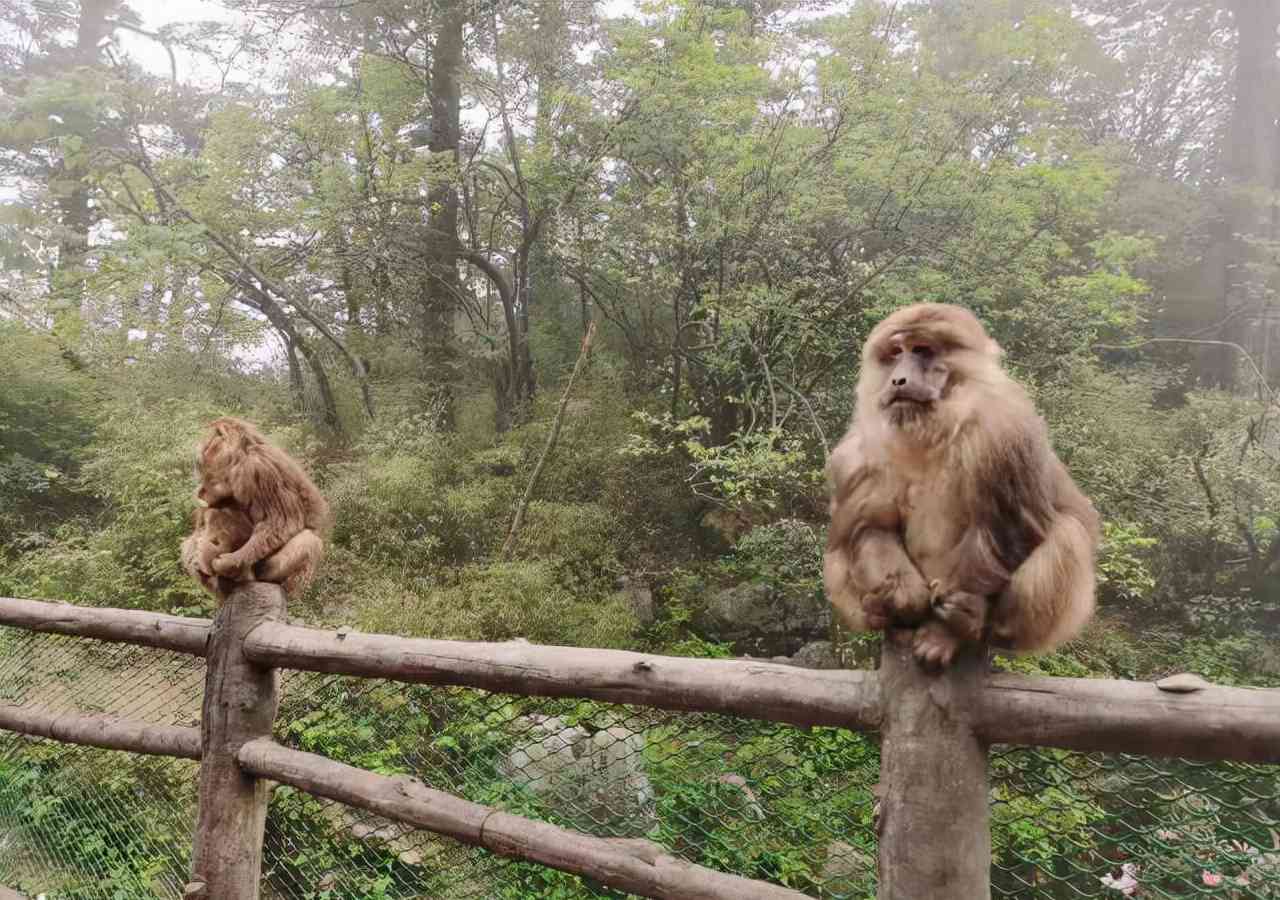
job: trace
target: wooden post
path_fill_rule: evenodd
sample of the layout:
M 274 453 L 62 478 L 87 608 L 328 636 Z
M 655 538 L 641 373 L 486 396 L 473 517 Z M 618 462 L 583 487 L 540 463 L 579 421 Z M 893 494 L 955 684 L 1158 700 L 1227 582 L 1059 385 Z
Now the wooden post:
M 266 783 L 240 769 L 236 755 L 247 741 L 270 737 L 278 703 L 278 670 L 252 665 L 243 654 L 244 637 L 261 622 L 284 619 L 285 597 L 278 584 L 251 582 L 238 586 L 216 612 L 210 633 L 201 729 L 202 745 L 197 822 L 194 837 L 191 881 L 183 895 L 188 900 L 258 900 L 263 840 L 268 799 Z
M 990 900 L 990 841 L 987 745 L 976 736 L 972 723 L 979 710 L 986 666 L 984 654 L 977 650 L 961 657 L 942 674 L 929 674 L 918 665 L 910 651 L 911 631 L 895 630 L 886 633 L 880 671 L 884 709 L 881 750 L 881 803 L 877 826 L 879 845 L 877 900 Z

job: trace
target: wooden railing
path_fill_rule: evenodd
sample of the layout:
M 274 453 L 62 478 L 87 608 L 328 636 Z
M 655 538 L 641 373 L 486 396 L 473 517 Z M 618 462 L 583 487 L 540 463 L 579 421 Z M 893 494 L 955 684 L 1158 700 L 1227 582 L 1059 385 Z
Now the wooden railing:
M 1147 683 L 987 674 L 985 657 L 968 656 L 942 675 L 928 675 L 915 664 L 900 635 L 889 634 L 878 672 L 813 670 L 765 662 L 678 658 L 619 651 L 540 646 L 522 642 L 472 643 L 321 630 L 284 624 L 284 597 L 274 584 L 242 585 L 209 620 L 0 597 L 0 625 L 159 648 L 207 658 L 200 729 L 130 722 L 110 715 L 69 715 L 0 704 L 0 729 L 96 747 L 199 760 L 200 786 L 188 900 L 257 900 L 269 780 L 507 856 L 536 862 L 643 896 L 666 898 L 800 898 L 799 892 L 680 861 L 649 841 L 588 836 L 467 801 L 403 776 L 385 777 L 277 744 L 272 737 L 281 668 L 475 688 L 533 696 L 585 698 L 669 709 L 720 713 L 805 726 L 833 726 L 881 732 L 878 896 L 883 900 L 945 900 L 990 897 L 990 846 L 987 748 L 994 742 L 1213 760 L 1280 762 L 1280 691 L 1213 686 L 1190 677 Z

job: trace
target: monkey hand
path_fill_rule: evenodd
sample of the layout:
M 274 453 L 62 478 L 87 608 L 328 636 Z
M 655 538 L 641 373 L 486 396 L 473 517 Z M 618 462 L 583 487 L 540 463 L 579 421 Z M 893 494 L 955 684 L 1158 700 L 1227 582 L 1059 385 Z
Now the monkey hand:
M 990 616 L 989 643 L 995 647 L 1011 650 L 1018 648 L 1021 634 L 1019 626 L 1025 616 L 1015 599 L 1006 590 L 992 605 Z
M 931 596 L 931 607 L 934 616 L 945 624 L 952 633 L 963 640 L 972 641 L 981 641 L 986 622 L 988 601 L 985 596 L 961 590 L 944 590 L 939 581 L 935 579 L 929 585 Z
M 927 615 L 930 607 L 930 595 L 928 587 L 919 573 L 913 570 L 888 573 L 875 589 L 862 598 L 862 607 L 869 628 L 880 630 L 892 624 L 911 625 L 918 623 Z
M 214 574 L 238 581 L 248 580 L 247 567 L 236 559 L 234 553 L 225 553 L 218 556 L 213 560 L 212 567 Z
M 940 670 L 951 664 L 962 643 L 961 639 L 951 632 L 947 626 L 934 618 L 923 623 L 916 629 L 913 639 L 913 653 L 917 660 L 924 668 L 935 671 Z

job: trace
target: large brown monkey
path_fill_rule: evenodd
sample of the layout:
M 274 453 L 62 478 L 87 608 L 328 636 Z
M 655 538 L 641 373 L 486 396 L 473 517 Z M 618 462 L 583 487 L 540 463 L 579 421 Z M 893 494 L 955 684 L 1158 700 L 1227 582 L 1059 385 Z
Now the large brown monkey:
M 1000 368 L 1000 349 L 968 310 L 946 304 L 919 304 L 892 313 L 873 330 L 865 345 L 852 426 L 832 453 L 827 468 L 832 490 L 830 527 L 823 577 L 829 599 L 844 623 L 856 631 L 917 624 L 913 645 L 918 660 L 931 667 L 948 665 L 963 641 L 984 639 L 1014 651 L 1044 651 L 1074 637 L 1092 614 L 1094 603 L 1094 557 L 1099 531 L 1098 515 L 1052 451 L 1045 425 L 1025 392 Z
M 213 557 L 210 567 L 214 575 L 241 578 L 252 569 L 261 580 L 286 581 L 286 591 L 308 583 L 323 551 L 321 535 L 329 525 L 329 505 L 299 465 L 282 450 L 269 443 L 255 427 L 242 420 L 225 416 L 211 423 L 211 433 L 200 446 L 196 469 L 201 482 L 196 497 L 211 509 L 236 507 L 246 515 L 253 529 L 242 545 Z
M 323 553 L 323 542 L 313 531 L 305 529 L 297 534 L 278 551 L 252 568 L 252 572 L 242 569 L 223 576 L 214 575 L 213 562 L 220 555 L 237 550 L 247 542 L 253 533 L 253 525 L 247 514 L 233 503 L 215 507 L 198 507 L 193 514 L 193 532 L 182 542 L 181 561 L 183 569 L 219 599 L 225 598 L 237 582 L 253 579 L 281 583 L 287 596 L 295 596 L 307 587 L 314 575 L 315 563 Z

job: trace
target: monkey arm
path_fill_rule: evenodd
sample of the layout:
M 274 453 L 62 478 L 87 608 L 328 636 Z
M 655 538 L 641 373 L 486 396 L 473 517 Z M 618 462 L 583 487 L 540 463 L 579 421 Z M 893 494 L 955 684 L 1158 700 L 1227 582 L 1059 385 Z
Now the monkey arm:
M 886 627 L 891 624 L 902 625 L 916 624 L 927 616 L 930 606 L 930 588 L 909 555 L 896 531 L 873 528 L 863 531 L 851 546 L 852 563 L 849 576 L 850 583 L 861 590 L 863 610 L 873 627 Z M 878 626 L 873 624 L 881 619 L 885 624 Z
M 277 551 L 306 527 L 304 502 L 300 495 L 289 482 L 278 461 L 268 455 L 252 453 L 247 455 L 234 469 L 231 479 L 234 502 L 247 512 L 253 523 L 253 531 L 248 540 L 234 552 L 221 555 L 214 560 L 212 567 L 216 574 L 225 575 L 254 565 Z
M 1014 572 L 1009 583 L 996 602 L 992 615 L 992 638 L 994 644 L 1025 652 L 1049 650 L 1074 637 L 1092 615 L 1095 603 L 1095 555 L 1099 532 L 1099 518 L 1091 503 L 1075 486 L 1060 463 L 1055 459 L 1055 479 L 1059 494 L 1053 517 L 1043 540 Z
M 266 558 L 280 549 L 287 543 L 287 532 L 269 519 L 265 519 L 255 524 L 253 533 L 249 540 L 236 551 L 219 555 L 213 562 L 212 567 L 215 573 L 221 575 L 233 574 Z
M 832 453 L 826 469 L 832 486 L 831 517 L 824 563 L 824 583 L 828 597 L 840 619 L 854 631 L 879 630 L 893 623 L 913 623 L 926 616 L 929 606 L 929 590 L 922 576 L 906 551 L 899 534 L 901 519 L 892 483 L 883 467 L 870 464 L 863 450 L 859 435 L 851 430 Z
M 928 613 L 930 595 L 928 585 L 907 553 L 895 526 L 883 515 L 878 516 L 855 498 L 846 496 L 842 501 L 835 501 L 824 562 L 824 582 L 829 600 L 844 623 L 853 630 L 880 630 L 893 623 L 906 624 L 916 623 Z
M 215 576 L 202 570 L 201 557 L 200 537 L 199 533 L 193 533 L 182 541 L 180 558 L 182 569 L 189 575 L 199 581 L 203 588 L 212 593 L 217 594 L 217 580 Z
M 287 596 L 295 596 L 309 585 L 314 576 L 315 570 L 324 550 L 323 540 L 311 529 L 304 529 L 289 540 L 282 548 L 258 563 L 255 570 L 256 577 L 263 581 L 281 583 Z

